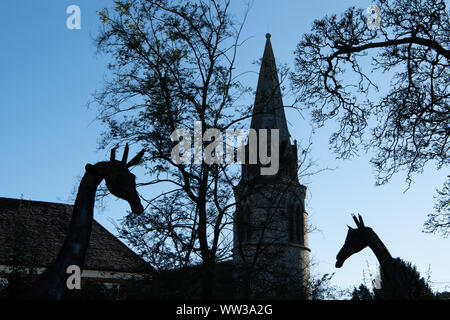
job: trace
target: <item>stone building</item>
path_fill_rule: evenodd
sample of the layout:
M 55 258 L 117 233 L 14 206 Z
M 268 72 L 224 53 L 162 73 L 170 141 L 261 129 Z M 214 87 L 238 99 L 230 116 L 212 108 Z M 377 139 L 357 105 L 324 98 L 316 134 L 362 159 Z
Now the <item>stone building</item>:
M 63 243 L 67 233 L 72 214 L 73 206 L 65 204 L 6 198 L 0 198 L 0 291 L 8 286 L 12 275 L 19 273 L 25 275 L 27 281 L 31 282 L 49 266 L 53 263 Z M 116 293 L 116 298 L 127 298 L 127 289 L 134 285 L 135 281 L 142 279 L 153 273 L 153 269 L 143 260 L 112 234 L 94 220 L 92 228 L 91 238 L 86 257 L 85 266 L 81 276 L 82 289 L 90 285 L 102 286 Z
M 250 153 L 249 144 L 245 150 L 246 155 L 240 182 L 235 189 L 236 209 L 234 216 L 233 259 L 216 265 L 216 298 L 290 299 L 307 298 L 309 289 L 310 250 L 308 246 L 307 227 L 308 215 L 305 210 L 306 187 L 300 184 L 298 176 L 297 142 L 291 140 L 286 119 L 276 65 L 269 34 L 268 33 L 261 65 L 250 128 L 256 130 L 256 139 L 260 139 L 260 130 L 268 130 L 267 141 L 271 141 L 271 130 L 277 129 L 279 134 L 278 144 L 279 164 L 276 174 L 262 175 L 261 169 L 271 164 L 249 163 Z M 0 280 L 5 279 L 13 266 L 27 266 L 37 268 L 40 273 L 55 257 L 65 237 L 73 206 L 68 205 L 0 198 L 0 253 Z M 150 272 L 142 260 L 100 225 L 94 221 L 90 245 L 87 253 L 84 279 L 123 286 L 127 280 L 137 275 Z M 145 298 L 197 299 L 201 297 L 201 266 L 193 266 L 182 270 L 169 270 L 162 272 L 151 281 L 152 290 Z M 20 222 L 14 229 L 13 218 Z M 266 150 L 272 150 L 269 142 Z M 17 235 L 20 239 L 10 240 Z M 21 232 L 22 225 L 27 228 Z
M 260 129 L 268 129 L 267 150 L 270 150 L 270 129 L 278 129 L 279 137 L 279 157 L 279 168 L 275 175 L 261 175 L 261 168 L 269 166 L 260 163 L 252 164 L 247 161 L 243 163 L 241 180 L 235 190 L 235 195 L 237 204 L 234 219 L 233 265 L 236 297 L 247 298 L 306 298 L 308 294 L 310 254 L 307 237 L 307 214 L 305 210 L 305 199 L 306 187 L 299 183 L 298 178 L 297 143 L 291 141 L 286 120 L 276 65 L 269 34 L 267 34 L 264 53 L 261 64 L 251 124 L 251 128 L 257 131 L 258 140 L 260 140 Z M 246 159 L 249 160 L 249 144 L 246 144 Z

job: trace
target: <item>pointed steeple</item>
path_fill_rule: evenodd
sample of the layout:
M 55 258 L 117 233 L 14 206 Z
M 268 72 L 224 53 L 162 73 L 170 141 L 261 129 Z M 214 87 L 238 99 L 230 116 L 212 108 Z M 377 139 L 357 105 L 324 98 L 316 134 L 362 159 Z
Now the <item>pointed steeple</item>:
M 267 32 L 266 37 L 266 42 L 260 70 L 252 119 L 251 122 L 251 128 L 256 129 L 280 129 L 279 133 L 280 141 L 289 141 L 289 134 L 284 110 L 275 59 L 270 40 L 271 35 Z
M 277 183 L 283 181 L 287 181 L 290 183 L 298 184 L 298 168 L 297 147 L 296 140 L 291 144 L 286 118 L 283 105 L 281 92 L 275 60 L 270 40 L 270 34 L 266 34 L 266 43 L 260 70 L 254 108 L 251 123 L 251 129 L 257 130 L 258 144 L 257 149 L 258 159 L 257 163 L 243 163 L 241 180 L 237 193 L 244 197 L 250 185 L 256 183 Z M 270 164 L 261 164 L 259 155 L 260 147 L 259 143 L 267 143 L 266 150 L 272 150 L 271 146 L 272 138 L 271 133 L 273 129 L 279 129 L 279 142 L 274 151 L 277 152 L 276 160 L 271 159 Z M 267 140 L 263 140 L 259 141 L 258 129 L 268 129 Z M 273 174 L 261 174 L 263 167 L 271 167 L 278 168 L 277 172 Z M 250 159 L 250 145 L 247 143 L 245 159 Z
M 258 163 L 246 161 L 242 163 L 242 177 L 235 189 L 236 209 L 234 216 L 233 252 L 234 284 L 236 294 L 235 299 L 289 299 L 303 297 L 308 299 L 309 283 L 310 252 L 307 234 L 308 216 L 305 210 L 306 188 L 298 182 L 298 162 L 296 141 L 291 145 L 282 99 L 274 56 L 268 33 L 260 71 L 251 125 L 252 129 L 279 129 L 280 144 L 276 146 L 276 142 L 258 135 L 258 149 L 250 143 L 256 139 L 249 136 L 248 143 L 245 147 L 246 159 L 250 159 L 250 152 L 258 152 Z M 266 142 L 269 147 L 274 146 L 269 164 L 263 163 L 260 152 Z M 277 173 L 263 174 L 262 167 L 277 166 Z

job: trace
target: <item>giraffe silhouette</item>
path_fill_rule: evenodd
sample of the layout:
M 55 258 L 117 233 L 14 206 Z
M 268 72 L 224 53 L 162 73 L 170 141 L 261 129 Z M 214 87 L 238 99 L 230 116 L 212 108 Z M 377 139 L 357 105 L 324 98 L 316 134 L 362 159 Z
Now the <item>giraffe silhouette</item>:
M 409 299 L 432 299 L 434 296 L 425 281 L 411 264 L 405 262 L 399 258 L 393 258 L 383 243 L 372 228 L 365 226 L 361 216 L 351 215 L 356 224 L 357 228 L 355 229 L 348 226 L 348 231 L 345 243 L 337 255 L 336 260 L 336 268 L 342 267 L 344 261 L 352 255 L 368 247 L 373 251 L 379 262 L 381 275 L 382 288 L 375 292 L 377 297 L 381 299 L 394 299 L 398 300 Z
M 116 148 L 111 149 L 111 154 L 110 161 L 99 162 L 93 165 L 88 163 L 85 167 L 86 171 L 80 183 L 73 210 L 72 217 L 67 235 L 64 243 L 54 263 L 42 274 L 25 295 L 25 299 L 41 299 L 58 300 L 62 299 L 66 289 L 67 273 L 67 268 L 72 265 L 77 265 L 81 270 L 83 268 L 92 228 L 94 203 L 96 191 L 100 183 L 104 180 L 109 191 L 114 195 L 128 202 L 133 213 L 137 214 L 141 214 L 144 210 L 141 204 L 139 196 L 136 190 L 135 176 L 129 170 L 130 167 L 138 164 L 144 155 L 145 150 L 140 151 L 131 161 L 127 162 L 129 148 L 127 143 L 123 154 L 122 161 L 115 160 L 115 154 Z

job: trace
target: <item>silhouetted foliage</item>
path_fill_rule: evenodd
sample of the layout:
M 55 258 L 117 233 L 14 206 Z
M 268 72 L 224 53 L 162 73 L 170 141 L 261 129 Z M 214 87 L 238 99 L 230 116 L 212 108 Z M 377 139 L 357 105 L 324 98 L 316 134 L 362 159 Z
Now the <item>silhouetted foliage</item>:
M 385 184 L 397 171 L 406 170 L 407 182 L 411 183 L 413 174 L 422 172 L 427 163 L 435 163 L 439 170 L 449 165 L 450 109 L 450 74 L 449 70 L 450 16 L 444 0 L 378 0 L 373 3 L 381 8 L 381 29 L 373 30 L 366 25 L 368 14 L 362 9 L 350 8 L 340 17 L 333 15 L 315 21 L 311 32 L 304 35 L 296 50 L 296 70 L 291 74 L 294 85 L 298 92 L 298 101 L 311 112 L 313 121 L 318 127 L 332 119 L 337 125 L 337 130 L 330 136 L 330 143 L 340 158 L 349 158 L 358 154 L 361 148 L 367 150 L 372 149 L 377 153 L 371 161 L 377 172 L 377 184 Z M 432 232 L 447 228 L 450 214 L 448 203 L 448 181 L 440 194 L 444 200 L 437 203 L 438 214 L 430 218 L 427 229 Z M 384 83 L 376 83 L 372 73 L 381 73 L 380 78 L 385 83 L 387 76 L 391 79 L 388 88 L 383 88 Z
M 20 300 L 22 297 L 24 292 L 30 288 L 30 283 L 29 278 L 30 274 L 25 272 L 25 271 L 18 268 L 14 268 L 14 269 L 6 278 L 7 282 L 0 290 L 0 300 Z
M 425 223 L 425 231 L 428 232 L 433 233 L 437 232 L 441 234 L 445 237 L 448 237 L 450 234 L 450 180 L 445 182 L 445 183 L 442 189 L 437 191 L 437 197 L 436 195 L 437 202 L 435 206 L 436 211 L 428 215 L 428 219 Z M 450 178 L 450 176 L 447 177 Z
M 417 300 L 427 300 L 434 299 L 434 295 L 423 277 L 421 277 L 415 266 L 408 262 L 406 262 L 399 258 L 395 258 L 395 271 L 402 279 L 410 299 Z M 380 271 L 381 279 L 381 289 L 374 289 L 374 295 L 376 300 L 384 300 L 401 299 L 401 297 L 397 284 L 386 277 L 382 270 Z
M 436 299 L 436 295 L 432 291 L 426 281 L 411 263 L 406 262 L 399 258 L 395 258 L 395 271 L 401 278 L 407 293 L 411 300 L 431 300 Z M 371 291 L 363 284 L 353 290 L 352 295 L 352 300 L 399 300 L 403 299 L 402 292 L 399 291 L 398 284 L 391 279 L 387 278 L 385 274 L 380 269 L 381 281 L 379 289 L 375 288 Z
M 66 300 L 115 300 L 119 299 L 119 289 L 116 287 L 109 287 L 102 283 L 88 282 L 83 284 L 81 290 L 70 290 L 65 293 L 64 298 Z
M 442 300 L 450 300 L 450 292 L 446 291 L 444 292 L 440 292 L 436 294 L 437 299 Z
M 336 300 L 342 298 L 345 292 L 339 289 L 331 284 L 331 280 L 334 274 L 328 274 L 326 273 L 320 276 L 311 276 L 310 286 L 309 299 L 312 300 Z
M 361 284 L 358 288 L 354 288 L 354 289 L 352 292 L 352 300 L 374 300 L 374 297 L 372 292 L 363 284 Z

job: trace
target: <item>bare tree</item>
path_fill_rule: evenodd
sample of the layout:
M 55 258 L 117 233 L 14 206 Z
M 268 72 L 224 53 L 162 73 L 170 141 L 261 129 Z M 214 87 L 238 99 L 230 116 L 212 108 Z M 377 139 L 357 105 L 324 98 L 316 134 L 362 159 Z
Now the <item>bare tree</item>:
M 446 237 L 450 236 L 450 176 L 448 176 L 448 179 L 441 190 L 437 190 L 437 202 L 435 206 L 436 211 L 428 215 L 428 219 L 425 223 L 425 231 L 432 233 L 438 232 L 442 234 L 442 236 Z
M 450 75 L 449 68 L 450 16 L 444 0 L 379 0 L 374 3 L 381 9 L 368 13 L 361 9 L 349 8 L 339 19 L 335 14 L 315 21 L 311 32 L 304 35 L 296 50 L 296 70 L 291 75 L 299 96 L 298 101 L 311 111 L 313 122 L 320 127 L 333 118 L 339 128 L 330 136 L 330 143 L 340 158 L 349 158 L 357 154 L 361 148 L 375 150 L 375 156 L 371 161 L 377 170 L 377 184 L 385 184 L 396 172 L 406 170 L 408 186 L 412 181 L 413 174 L 422 172 L 427 162 L 435 163 L 438 169 L 445 169 L 449 163 L 450 111 Z M 381 84 L 374 81 L 373 72 L 382 74 L 383 83 L 388 76 L 391 80 L 387 94 L 377 94 Z M 450 214 L 446 199 L 436 207 L 447 220 Z M 433 231 L 440 229 L 441 224 L 433 224 L 437 227 L 428 230 Z M 378 28 L 370 19 L 381 22 Z M 445 187 L 441 195 L 448 198 Z M 429 220 L 432 225 L 436 220 Z
M 234 22 L 229 13 L 230 0 L 166 1 L 125 0 L 116 2 L 113 11 L 105 9 L 100 12 L 103 28 L 96 40 L 99 51 L 113 57 L 109 67 L 112 76 L 95 96 L 99 111 L 99 118 L 107 127 L 101 143 L 101 147 L 126 142 L 143 145 L 148 151 L 145 165 L 152 179 L 139 185 L 164 190 L 159 196 L 147 200 L 148 206 L 145 214 L 138 218 L 127 217 L 126 226 L 142 236 L 132 242 L 143 252 L 144 246 L 151 246 L 147 257 L 155 267 L 180 267 L 199 262 L 203 265 L 202 298 L 213 298 L 215 264 L 229 254 L 229 242 L 223 230 L 232 223 L 232 210 L 234 205 L 232 182 L 233 176 L 227 173 L 227 164 L 207 164 L 204 160 L 199 164 L 175 163 L 170 154 L 175 145 L 170 136 L 177 129 L 185 129 L 193 135 L 194 120 L 201 122 L 201 136 L 210 128 L 217 128 L 223 132 L 238 122 L 240 111 L 233 103 L 249 90 L 241 85 L 234 73 L 237 50 L 241 44 L 240 35 L 243 23 Z M 250 109 L 246 108 L 243 112 L 243 119 Z M 203 149 L 211 142 L 202 142 Z
M 112 76 L 95 96 L 95 101 L 99 108 L 99 118 L 107 127 L 101 142 L 101 147 L 127 142 L 142 145 L 148 150 L 144 163 L 151 179 L 137 184 L 142 188 L 156 189 L 158 194 L 152 197 L 144 196 L 148 206 L 142 216 L 128 215 L 118 231 L 141 255 L 163 274 L 168 269 L 186 269 L 194 265 L 202 264 L 201 297 L 210 299 L 214 297 L 215 274 L 216 264 L 232 257 L 233 215 L 235 208 L 234 188 L 241 177 L 237 168 L 226 163 L 210 163 L 204 162 L 176 163 L 171 156 L 175 142 L 171 140 L 171 134 L 178 129 L 183 129 L 195 136 L 194 121 L 201 123 L 201 136 L 211 127 L 224 132 L 228 129 L 240 128 L 244 121 L 256 113 L 251 105 L 245 106 L 239 105 L 240 97 L 252 91 L 239 82 L 239 75 L 235 75 L 235 63 L 238 50 L 243 43 L 240 36 L 246 13 L 241 23 L 236 23 L 228 13 L 230 0 L 164 1 L 127 0 L 117 1 L 113 13 L 106 9 L 100 12 L 103 28 L 96 40 L 100 52 L 110 55 L 113 59 L 109 66 Z M 311 140 L 299 158 L 300 176 L 309 176 L 322 170 L 316 170 L 309 154 Z M 212 141 L 202 141 L 201 149 L 205 149 Z M 282 68 L 280 78 L 285 80 L 286 70 Z

